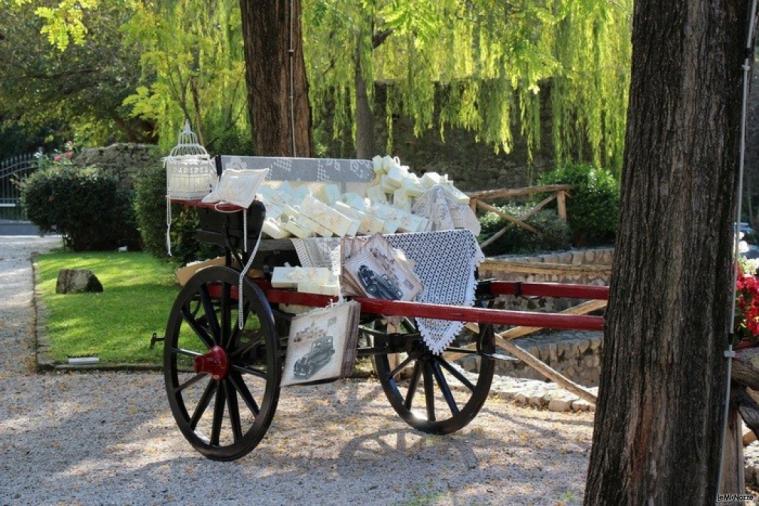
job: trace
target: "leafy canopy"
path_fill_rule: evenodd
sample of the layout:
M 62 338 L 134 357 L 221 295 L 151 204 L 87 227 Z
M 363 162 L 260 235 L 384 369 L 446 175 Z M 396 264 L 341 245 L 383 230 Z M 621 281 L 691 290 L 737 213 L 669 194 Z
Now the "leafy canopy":
M 413 119 L 415 135 L 435 127 L 443 137 L 448 126 L 464 127 L 497 150 L 511 151 L 515 133 L 526 138 L 530 154 L 548 139 L 541 139 L 541 111 L 550 109 L 551 141 L 558 164 L 576 158 L 618 170 L 621 165 L 629 81 L 631 0 L 303 0 L 302 21 L 310 95 L 316 128 L 328 124 L 336 137 L 350 131 L 355 136 L 357 68 L 370 88 L 366 90 L 375 108 L 383 106 L 388 132 L 388 151 L 392 149 L 393 117 L 401 115 Z M 189 117 L 207 142 L 227 146 L 235 138 L 248 137 L 239 6 L 234 0 L 211 2 L 201 0 L 118 0 L 107 3 L 126 6 L 135 14 L 122 26 L 132 48 L 140 51 L 141 83 L 126 101 L 134 115 L 157 123 L 162 145 L 169 146 L 184 116 Z M 101 4 L 101 0 L 57 0 L 34 9 L 51 44 L 61 50 L 83 44 L 89 31 L 83 14 Z M 374 83 L 387 84 L 387 97 L 383 104 L 375 100 Z M 26 6 L 32 0 L 0 0 Z

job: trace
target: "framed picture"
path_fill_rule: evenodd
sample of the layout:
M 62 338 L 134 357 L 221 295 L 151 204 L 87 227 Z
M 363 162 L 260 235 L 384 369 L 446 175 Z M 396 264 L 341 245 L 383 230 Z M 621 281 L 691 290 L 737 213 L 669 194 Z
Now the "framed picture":
M 358 334 L 358 324 L 360 313 L 360 304 L 353 302 L 346 302 L 324 308 L 320 308 L 294 317 L 291 323 L 285 365 L 282 380 L 282 386 L 316 382 L 343 377 L 351 373 L 355 359 Z

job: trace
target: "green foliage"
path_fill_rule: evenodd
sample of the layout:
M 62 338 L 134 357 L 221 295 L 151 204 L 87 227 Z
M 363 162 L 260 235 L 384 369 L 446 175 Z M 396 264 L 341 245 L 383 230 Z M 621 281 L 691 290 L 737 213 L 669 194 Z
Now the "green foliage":
M 373 83 L 379 81 L 389 83 L 385 114 L 390 134 L 387 149 L 392 152 L 392 117 L 402 114 L 413 119 L 416 134 L 437 125 L 442 137 L 448 124 L 475 131 L 478 138 L 507 153 L 512 148 L 515 125 L 526 140 L 531 154 L 540 144 L 541 88 L 549 88 L 554 150 L 558 160 L 587 159 L 619 169 L 621 161 L 629 81 L 631 0 L 517 0 L 512 2 L 441 0 L 407 1 L 389 0 L 303 0 L 303 28 L 310 96 L 317 131 L 321 131 L 320 122 L 333 122 L 328 130 L 337 138 L 350 128 L 355 136 L 356 93 L 356 72 L 360 72 L 369 88 L 367 92 L 373 102 Z
M 166 173 L 164 169 L 156 167 L 143 170 L 138 175 L 135 181 L 135 187 L 134 210 L 138 229 L 145 249 L 153 255 L 159 258 L 167 258 L 166 239 Z M 197 210 L 173 204 L 171 236 L 173 260 L 183 263 L 199 259 L 216 257 L 220 252 L 214 247 L 200 243 L 194 237 L 198 224 Z
M 530 158 L 540 147 L 543 109 L 551 108 L 551 141 L 557 162 L 585 161 L 617 171 L 621 168 L 630 72 L 632 0 L 337 0 L 302 0 L 301 21 L 316 144 L 326 145 L 325 135 L 344 138 L 349 131 L 355 138 L 358 73 L 366 84 L 371 107 L 384 110 L 388 135 L 387 152 L 392 152 L 394 117 L 411 117 L 416 135 L 435 127 L 442 137 L 450 126 L 466 128 L 497 151 L 511 151 L 516 135 L 525 138 Z M 20 51 L 23 71 L 12 90 L 4 93 L 0 83 L 0 111 L 17 101 L 19 114 L 72 119 L 80 136 L 102 140 L 117 128 L 124 135 L 133 135 L 135 125 L 144 132 L 158 132 L 163 151 L 171 147 L 185 117 L 190 119 L 203 144 L 214 152 L 251 153 L 252 145 L 247 115 L 240 8 L 237 0 L 175 0 L 164 2 L 77 0 L 0 0 L 15 5 L 0 23 L 0 32 L 14 42 L 0 45 L 0 63 L 12 69 L 20 65 L 11 52 Z M 386 99 L 380 104 L 373 91 L 375 82 L 387 83 Z M 83 97 L 69 105 L 61 96 Z M 130 129 L 123 126 L 126 116 L 131 114 Z
M 135 2 L 133 15 L 122 29 L 130 46 L 140 49 L 141 82 L 124 102 L 131 110 L 133 115 L 155 123 L 160 133 L 160 147 L 167 152 L 176 142 L 176 136 L 186 118 L 190 120 L 200 142 L 213 152 L 250 153 L 252 140 L 248 124 L 246 104 L 246 90 L 239 1 L 231 0 L 208 2 L 204 0 L 177 0 L 170 2 Z
M 538 235 L 524 229 L 511 225 L 505 234 L 484 249 L 486 255 L 516 254 L 565 249 L 570 248 L 570 231 L 568 225 L 559 219 L 555 211 L 549 210 L 543 210 L 528 218 L 526 222 L 539 230 L 542 234 Z M 508 224 L 504 219 L 492 212 L 488 212 L 479 219 L 482 228 L 479 240 L 484 241 Z M 497 206 L 505 212 L 516 217 L 523 215 L 529 210 L 530 206 L 509 204 L 502 206 Z
M 151 125 L 130 116 L 130 109 L 122 105 L 123 100 L 133 92 L 140 76 L 134 69 L 139 66 L 139 52 L 123 44 L 124 37 L 119 28 L 131 15 L 131 10 L 124 1 L 95 3 L 88 1 L 79 2 L 65 0 L 60 2 L 36 1 L 23 6 L 3 5 L 0 20 L 0 68 L 6 70 L 0 80 L 0 125 L 14 125 L 33 135 L 42 132 L 44 142 L 55 139 L 74 140 L 79 144 L 101 145 L 117 141 L 148 142 L 153 134 Z M 48 36 L 62 40 L 67 26 L 75 33 L 72 44 L 56 43 L 58 47 L 66 47 L 65 52 L 51 46 Z M 57 9 L 65 9 L 60 16 L 56 15 Z
M 65 244 L 76 251 L 113 249 L 124 244 L 134 250 L 139 244 L 138 235 L 136 230 L 128 192 L 119 186 L 119 180 L 94 167 L 78 168 L 65 163 L 52 163 L 49 167 L 36 171 L 22 183 L 21 200 L 30 220 L 45 232 L 56 230 L 63 235 Z
M 69 356 L 98 356 L 102 362 L 119 363 L 161 363 L 161 346 L 149 349 L 149 338 L 153 332 L 163 335 L 167 315 L 177 291 L 172 264 L 158 260 L 143 252 L 74 253 L 56 252 L 37 256 L 38 289 L 47 310 L 46 327 L 53 358 L 62 362 Z M 55 294 L 57 272 L 64 268 L 80 268 L 92 270 L 104 286 L 103 293 Z
M 588 165 L 579 164 L 560 167 L 542 175 L 540 179 L 541 184 L 553 184 L 557 183 L 570 184 L 574 187 L 570 192 L 570 196 L 567 200 L 567 208 L 568 220 L 576 245 L 600 244 L 607 244 L 613 242 L 616 230 L 619 212 L 620 195 L 618 182 L 610 171 Z

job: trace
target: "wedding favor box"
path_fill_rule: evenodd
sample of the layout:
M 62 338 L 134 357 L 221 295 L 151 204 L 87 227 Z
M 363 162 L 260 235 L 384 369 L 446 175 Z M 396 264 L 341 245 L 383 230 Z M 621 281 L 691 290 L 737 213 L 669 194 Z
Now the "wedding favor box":
M 330 269 L 324 268 L 282 267 L 275 267 L 272 274 L 271 283 L 273 288 L 294 288 L 301 292 L 335 296 L 339 296 L 339 286 L 337 277 Z

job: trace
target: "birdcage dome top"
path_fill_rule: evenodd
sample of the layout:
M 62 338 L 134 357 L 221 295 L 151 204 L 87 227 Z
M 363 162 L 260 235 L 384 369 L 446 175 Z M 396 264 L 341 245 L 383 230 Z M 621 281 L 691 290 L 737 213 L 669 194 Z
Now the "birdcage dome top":
M 209 157 L 208 153 L 204 147 L 200 145 L 196 134 L 191 130 L 189 120 L 185 120 L 183 128 L 179 133 L 177 143 L 166 158 L 167 159 L 190 156 Z

